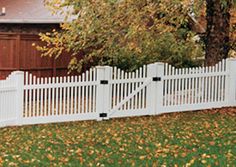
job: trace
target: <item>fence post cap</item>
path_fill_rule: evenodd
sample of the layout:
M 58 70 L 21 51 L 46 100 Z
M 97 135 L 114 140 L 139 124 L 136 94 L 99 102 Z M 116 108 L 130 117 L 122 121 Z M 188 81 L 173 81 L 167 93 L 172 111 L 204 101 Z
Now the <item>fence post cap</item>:
M 157 62 L 154 64 L 159 65 L 164 65 L 166 63 L 161 62 Z
M 113 68 L 110 66 L 96 66 L 97 69 L 102 69 L 109 68 Z
M 14 71 L 10 74 L 17 75 L 21 74 L 20 75 L 24 74 L 24 72 L 22 71 Z
M 229 61 L 236 61 L 236 58 L 231 57 L 226 59 Z
M 156 63 L 151 63 L 146 66 L 148 67 L 153 67 L 157 65 Z

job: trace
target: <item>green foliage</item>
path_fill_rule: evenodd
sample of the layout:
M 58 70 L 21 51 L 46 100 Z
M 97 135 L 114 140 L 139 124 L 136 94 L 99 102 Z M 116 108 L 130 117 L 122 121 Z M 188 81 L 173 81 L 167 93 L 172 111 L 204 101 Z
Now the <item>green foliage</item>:
M 236 0 L 220 0 L 221 6 L 222 9 L 226 12 L 230 10 L 230 8 L 235 8 Z
M 115 65 L 126 70 L 133 70 L 144 64 L 159 61 L 163 61 L 168 62 L 179 67 L 184 66 L 194 66 L 194 58 L 203 56 L 202 48 L 201 44 L 198 44 L 192 40 L 193 34 L 188 29 L 188 17 L 187 15 L 188 9 L 181 0 L 170 1 L 166 0 L 115 0 L 79 0 L 73 1 L 67 0 L 63 1 L 55 0 L 48 0 L 47 3 L 54 12 L 60 11 L 61 12 L 66 11 L 64 7 L 70 7 L 71 13 L 67 13 L 67 19 L 74 17 L 73 21 L 67 20 L 61 25 L 62 31 L 59 32 L 55 31 L 50 33 L 40 34 L 42 41 L 46 42 L 47 46 L 38 46 L 37 48 L 41 51 L 43 56 L 53 56 L 57 57 L 64 51 L 72 53 L 71 61 L 68 69 L 80 71 L 84 65 Z M 83 59 L 80 59 L 78 55 L 83 55 Z

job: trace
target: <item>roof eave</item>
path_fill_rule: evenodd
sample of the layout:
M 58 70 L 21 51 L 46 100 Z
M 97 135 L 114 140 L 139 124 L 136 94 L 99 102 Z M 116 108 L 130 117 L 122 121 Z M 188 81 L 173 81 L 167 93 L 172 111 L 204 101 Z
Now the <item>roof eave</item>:
M 13 24 L 58 24 L 63 23 L 63 20 L 34 20 L 18 19 L 0 19 L 0 23 Z

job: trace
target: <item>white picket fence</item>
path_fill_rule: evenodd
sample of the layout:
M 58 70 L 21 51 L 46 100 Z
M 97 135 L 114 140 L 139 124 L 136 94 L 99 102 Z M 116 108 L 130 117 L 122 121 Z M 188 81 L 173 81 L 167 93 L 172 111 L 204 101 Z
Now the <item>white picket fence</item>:
M 93 68 L 79 76 L 38 78 L 30 74 L 18 71 L 14 72 L 5 80 L 0 81 L 0 127 L 14 125 L 38 124 L 43 123 L 83 120 L 99 120 L 117 117 L 148 115 L 154 115 L 162 113 L 204 109 L 231 106 L 235 106 L 236 102 L 236 59 L 227 59 L 220 62 L 214 66 L 210 67 L 184 68 L 178 69 L 167 64 L 161 63 L 157 63 L 146 65 L 134 72 L 125 72 L 115 67 L 104 66 L 100 66 Z

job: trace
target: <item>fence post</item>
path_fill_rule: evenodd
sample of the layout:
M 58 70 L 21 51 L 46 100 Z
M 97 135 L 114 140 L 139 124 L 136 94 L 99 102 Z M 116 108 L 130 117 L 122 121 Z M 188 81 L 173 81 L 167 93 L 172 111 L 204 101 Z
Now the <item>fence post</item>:
M 147 87 L 147 106 L 148 110 L 150 113 L 150 115 L 154 115 L 160 113 L 162 108 L 163 96 L 163 83 L 164 67 L 164 63 L 156 63 L 152 64 L 149 64 L 147 67 L 147 77 L 152 79 L 152 81 Z
M 157 77 L 157 71 L 156 64 L 152 63 L 154 64 L 149 64 L 147 67 L 147 77 L 152 79 L 152 82 L 147 86 L 147 105 L 146 103 L 148 111 L 149 112 L 151 116 L 152 115 L 156 114 L 156 110 L 157 110 L 156 106 L 157 98 L 156 100 L 157 87 L 156 83 L 158 82 L 154 81 L 153 82 L 153 78 L 156 77 Z
M 236 67 L 235 69 L 236 65 L 236 59 L 232 58 L 230 58 L 226 60 L 226 66 L 228 74 L 228 79 L 226 81 L 226 85 L 227 85 L 225 94 L 226 96 L 227 107 L 228 106 L 235 106 L 236 104 Z
M 97 80 L 98 82 L 96 96 L 96 112 L 98 115 L 97 120 L 109 119 L 108 110 L 109 112 L 111 102 L 110 95 L 110 91 L 111 91 L 109 82 L 110 82 L 112 75 L 112 67 L 106 66 L 98 66 L 96 67 L 97 75 Z
M 160 79 L 157 83 L 157 95 L 156 93 L 157 99 L 156 105 L 157 107 L 156 114 L 158 114 L 162 113 L 163 103 L 163 94 L 164 86 L 163 88 L 164 82 L 164 63 L 158 62 L 157 64 L 156 62 L 157 70 L 157 77 L 161 78 Z
M 24 90 L 24 72 L 20 71 L 14 71 L 12 74 L 13 80 L 15 81 L 16 87 L 16 95 L 14 101 L 15 99 L 15 105 L 16 103 L 15 107 L 16 121 L 16 125 L 21 125 L 22 121 L 23 113 L 23 100 L 24 92 L 23 94 Z

